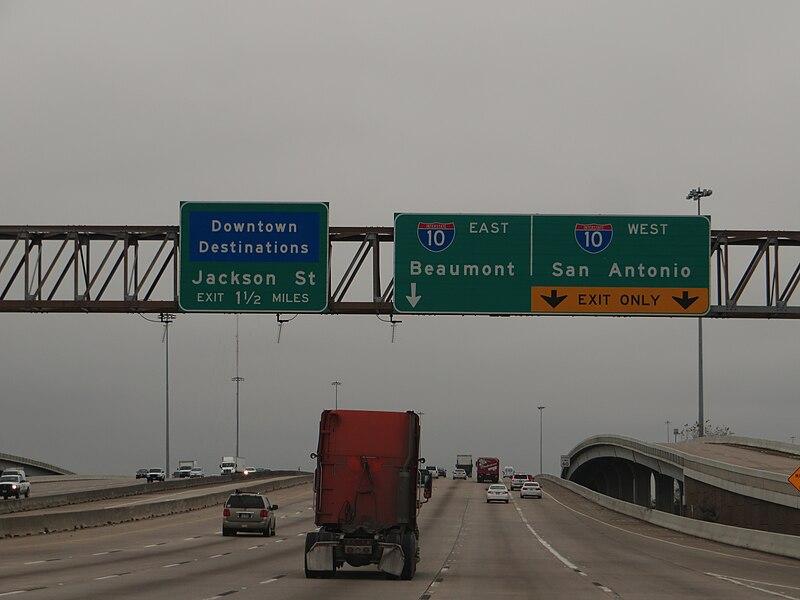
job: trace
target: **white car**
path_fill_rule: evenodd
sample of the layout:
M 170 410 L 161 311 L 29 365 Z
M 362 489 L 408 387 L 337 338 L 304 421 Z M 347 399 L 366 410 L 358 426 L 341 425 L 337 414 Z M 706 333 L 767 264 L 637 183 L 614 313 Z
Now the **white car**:
M 430 474 L 432 478 L 439 478 L 439 472 L 437 467 L 435 466 L 429 466 L 428 465 L 427 470 Z
M 524 483 L 520 489 L 520 498 L 542 498 L 542 491 L 541 487 L 539 483 L 534 481 L 533 482 L 529 481 Z
M 204 473 L 201 467 L 193 467 L 190 472 L 189 477 L 192 478 L 204 477 Z
M 507 487 L 503 484 L 491 484 L 487 489 L 487 503 L 496 502 L 502 502 L 509 503 L 509 495 Z
M 454 469 L 452 472 L 452 477 L 454 480 L 457 479 L 462 479 L 466 480 L 467 479 L 467 475 L 466 470 L 462 469 Z

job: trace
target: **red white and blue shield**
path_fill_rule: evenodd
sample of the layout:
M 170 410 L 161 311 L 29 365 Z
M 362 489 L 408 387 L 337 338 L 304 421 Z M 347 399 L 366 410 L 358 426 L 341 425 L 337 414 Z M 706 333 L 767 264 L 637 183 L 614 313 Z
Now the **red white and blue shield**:
M 455 235 L 455 223 L 441 223 L 437 222 L 425 223 L 419 222 L 417 229 L 418 238 L 423 247 L 432 252 L 440 252 L 446 250 L 453 242 Z
M 591 254 L 598 254 L 607 248 L 611 243 L 613 236 L 613 226 L 610 224 L 575 224 L 575 239 L 580 248 Z

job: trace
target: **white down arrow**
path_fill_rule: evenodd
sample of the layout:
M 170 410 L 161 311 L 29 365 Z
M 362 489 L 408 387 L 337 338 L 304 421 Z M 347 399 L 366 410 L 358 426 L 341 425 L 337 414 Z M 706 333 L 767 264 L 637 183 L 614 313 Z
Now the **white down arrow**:
M 418 296 L 416 292 L 417 290 L 417 285 L 414 281 L 410 284 L 411 288 L 411 295 L 407 296 L 406 297 L 412 308 L 416 307 L 417 304 L 421 298 L 421 296 Z

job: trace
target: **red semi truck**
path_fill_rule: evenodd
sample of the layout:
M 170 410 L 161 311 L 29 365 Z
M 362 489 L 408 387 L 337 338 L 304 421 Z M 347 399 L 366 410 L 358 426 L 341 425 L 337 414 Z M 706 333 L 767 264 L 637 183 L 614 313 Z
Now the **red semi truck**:
M 310 455 L 317 460 L 314 487 L 315 524 L 320 528 L 307 534 L 305 545 L 305 573 L 308 578 L 332 577 L 337 569 L 346 564 L 356 567 L 374 564 L 390 577 L 409 580 L 413 578 L 419 558 L 417 512 L 423 502 L 418 470 L 420 433 L 419 416 L 413 412 L 390 412 L 347 410 L 324 410 L 321 417 L 317 453 Z
M 483 482 L 498 483 L 500 478 L 500 459 L 493 457 L 481 457 L 476 460 L 477 482 Z

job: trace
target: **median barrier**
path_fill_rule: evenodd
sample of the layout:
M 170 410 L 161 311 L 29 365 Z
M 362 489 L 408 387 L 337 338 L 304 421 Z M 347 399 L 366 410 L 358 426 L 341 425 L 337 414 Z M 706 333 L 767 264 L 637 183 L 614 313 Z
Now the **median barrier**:
M 0 537 L 13 537 L 72 530 L 102 526 L 169 515 L 221 505 L 231 493 L 231 489 L 221 491 L 211 491 L 200 496 L 100 509 L 30 515 L 9 515 L 0 517 Z M 294 475 L 277 479 L 264 480 L 257 482 L 241 482 L 240 490 L 246 492 L 268 492 L 313 482 L 313 475 L 298 475 Z M 152 483 L 149 489 L 153 489 Z
M 67 493 L 42 496 L 36 496 L 36 480 L 32 480 L 31 497 L 23 499 L 12 499 L 0 502 L 0 515 L 5 514 L 60 507 L 89 502 L 134 496 L 157 492 L 203 486 L 212 483 L 224 483 L 238 481 L 249 481 L 241 476 L 235 479 L 230 475 L 214 475 L 201 478 L 191 478 L 169 479 L 163 482 L 139 482 L 124 486 L 119 486 Z M 297 471 L 276 470 L 265 474 L 255 474 L 246 476 L 258 480 L 272 477 L 298 475 Z M 46 481 L 54 481 L 51 477 Z

